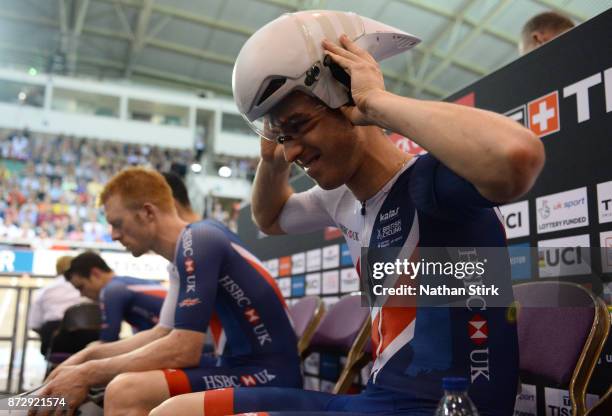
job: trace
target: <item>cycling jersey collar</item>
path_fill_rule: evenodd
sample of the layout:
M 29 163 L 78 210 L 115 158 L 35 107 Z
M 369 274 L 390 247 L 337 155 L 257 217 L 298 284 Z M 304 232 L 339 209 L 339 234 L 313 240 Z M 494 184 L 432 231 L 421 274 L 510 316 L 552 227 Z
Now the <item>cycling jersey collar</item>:
M 379 191 L 371 197 L 366 200 L 361 202 L 365 202 L 373 200 L 384 194 L 389 193 L 391 189 L 396 182 L 399 177 L 414 164 L 418 157 L 418 155 L 416 155 L 403 164 L 395 175 L 391 179 L 387 181 Z

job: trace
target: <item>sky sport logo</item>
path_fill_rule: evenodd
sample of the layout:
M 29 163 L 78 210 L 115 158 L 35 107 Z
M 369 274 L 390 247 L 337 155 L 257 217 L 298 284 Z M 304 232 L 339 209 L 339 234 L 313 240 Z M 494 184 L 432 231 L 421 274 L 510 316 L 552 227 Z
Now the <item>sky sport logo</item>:
M 582 187 L 567 191 L 546 195 L 536 198 L 537 222 L 537 231 L 541 234 L 555 231 L 588 226 L 589 224 L 587 193 L 587 187 Z

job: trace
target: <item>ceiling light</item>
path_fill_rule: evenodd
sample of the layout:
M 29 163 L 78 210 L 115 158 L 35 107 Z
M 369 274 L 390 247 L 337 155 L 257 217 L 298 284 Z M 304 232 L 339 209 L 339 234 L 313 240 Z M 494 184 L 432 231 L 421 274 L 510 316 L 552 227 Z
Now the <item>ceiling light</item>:
M 232 174 L 232 169 L 227 166 L 223 166 L 219 168 L 218 172 L 219 176 L 226 178 L 229 178 Z

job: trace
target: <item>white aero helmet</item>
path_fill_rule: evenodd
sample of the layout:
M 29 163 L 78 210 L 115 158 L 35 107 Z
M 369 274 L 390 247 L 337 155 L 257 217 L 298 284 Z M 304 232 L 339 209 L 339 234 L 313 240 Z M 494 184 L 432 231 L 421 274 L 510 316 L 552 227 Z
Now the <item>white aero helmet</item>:
M 264 134 L 264 116 L 289 93 L 298 90 L 318 98 L 330 108 L 337 108 L 351 101 L 348 75 L 337 65 L 326 60 L 322 44 L 324 38 L 339 45 L 339 37 L 344 33 L 359 46 L 367 51 L 378 61 L 382 60 L 407 50 L 419 43 L 420 39 L 410 34 L 371 19 L 349 12 L 319 10 L 284 14 L 261 28 L 250 37 L 243 46 L 234 65 L 232 81 L 234 99 L 240 112 L 254 131 L 266 139 L 275 140 Z

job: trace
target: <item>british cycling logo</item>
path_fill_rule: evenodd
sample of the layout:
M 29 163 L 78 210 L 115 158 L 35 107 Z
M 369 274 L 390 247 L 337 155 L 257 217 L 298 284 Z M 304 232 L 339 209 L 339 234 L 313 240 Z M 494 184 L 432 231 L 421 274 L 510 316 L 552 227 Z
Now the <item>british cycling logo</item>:
M 180 302 L 178 306 L 181 308 L 187 307 L 191 307 L 201 303 L 201 300 L 198 298 L 187 298 Z

